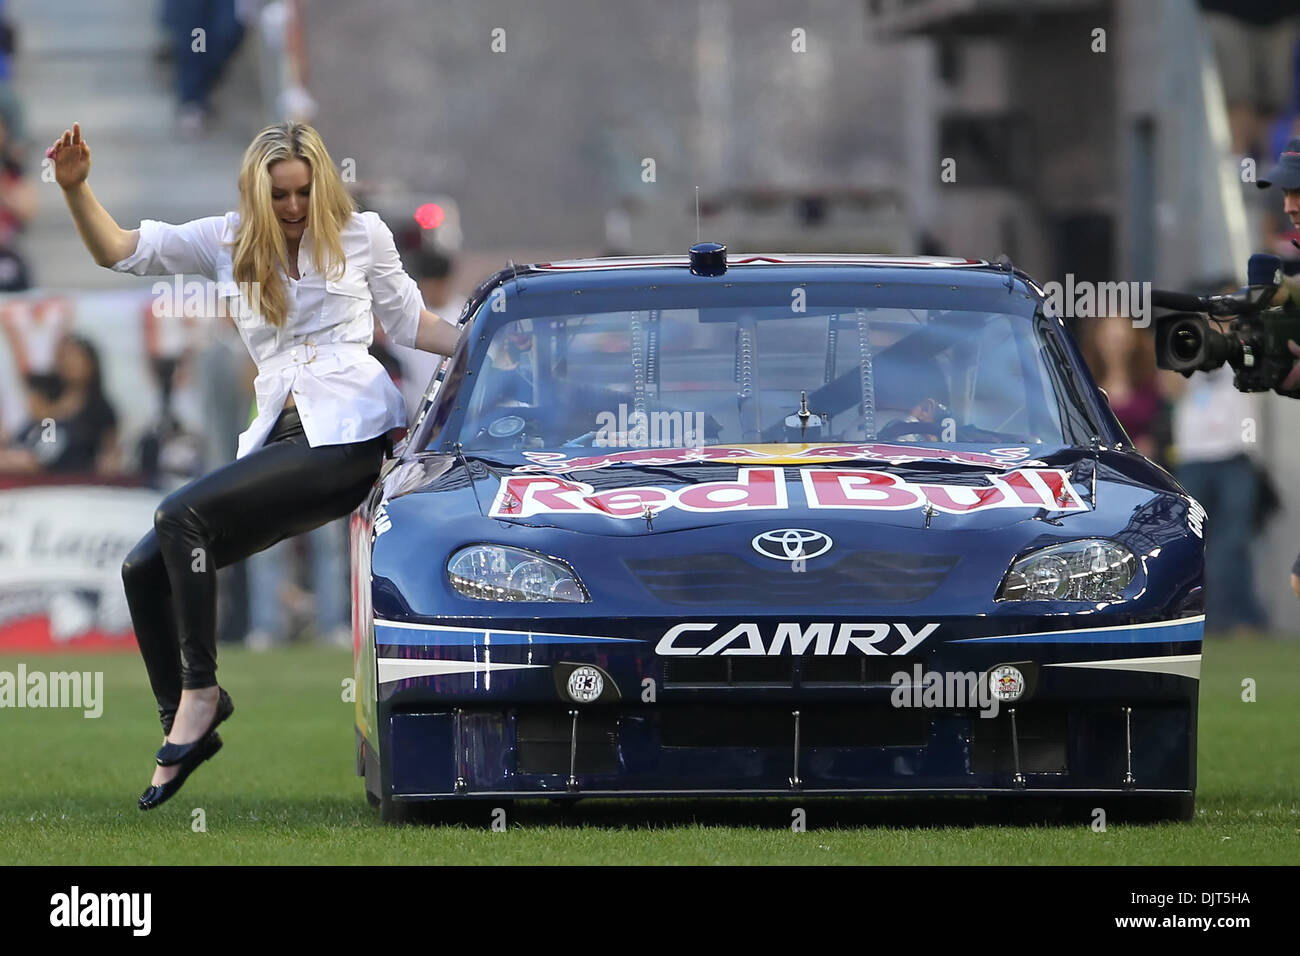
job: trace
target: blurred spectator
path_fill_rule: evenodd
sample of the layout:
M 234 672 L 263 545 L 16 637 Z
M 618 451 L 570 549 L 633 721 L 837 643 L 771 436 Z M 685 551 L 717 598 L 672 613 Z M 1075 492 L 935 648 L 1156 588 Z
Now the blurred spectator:
M 466 299 L 454 293 L 455 263 L 450 255 L 429 249 L 417 247 L 406 252 L 404 256 L 406 271 L 417 281 L 427 308 L 452 324 L 457 323 Z M 413 422 L 419 410 L 424 393 L 443 357 L 429 352 L 390 343 L 384 342 L 400 365 L 400 380 L 398 384 L 406 401 L 408 412 L 408 422 Z M 382 332 L 382 328 L 376 325 L 377 332 Z
M 1257 396 L 1239 392 L 1233 386 L 1233 370 L 1227 364 L 1211 372 L 1196 372 L 1189 380 L 1174 372 L 1161 372 L 1161 385 L 1173 402 L 1175 476 L 1184 489 L 1206 509 L 1206 631 L 1248 637 L 1267 628 L 1266 615 L 1256 595 L 1251 558 L 1251 546 L 1259 500 L 1259 475 L 1248 451 L 1254 448 L 1253 434 L 1258 412 Z
M 15 144 L 26 141 L 25 115 L 22 103 L 14 88 L 12 80 L 12 65 L 17 45 L 15 27 L 8 14 L 6 0 L 0 0 L 0 118 L 6 125 Z
M 190 403 L 189 414 L 182 414 L 178 407 L 181 403 L 178 397 L 169 397 L 161 408 L 158 418 L 146 430 L 139 442 L 139 471 L 144 481 L 153 487 L 171 491 L 203 475 L 205 471 L 202 463 L 205 446 L 202 421 L 202 409 L 193 407 L 197 403 Z M 194 396 L 191 384 L 193 359 L 187 355 L 175 366 L 173 392 L 185 396 Z
M 1082 323 L 1082 346 L 1084 357 L 1099 385 L 1106 391 L 1111 407 L 1140 454 L 1158 460 L 1160 450 L 1155 436 L 1163 406 L 1162 395 L 1156 377 L 1154 343 L 1150 335 L 1142 334 L 1127 317 L 1106 317 Z
M 37 192 L 24 175 L 23 167 L 15 158 L 4 117 L 0 111 L 0 291 L 21 291 L 30 287 L 31 283 L 27 265 L 17 249 L 18 236 L 35 214 L 37 206 Z
M 40 380 L 28 387 L 30 422 L 18 435 L 14 446 L 0 454 L 0 470 L 59 473 L 87 472 L 114 474 L 121 471 L 117 434 L 117 416 L 104 393 L 99 356 L 93 344 L 82 336 L 69 334 L 60 339 L 56 357 L 57 383 Z
M 1297 36 L 1295 0 L 1199 0 L 1204 22 L 1211 37 L 1227 103 L 1232 149 L 1237 156 L 1263 159 L 1267 154 L 1269 128 L 1283 111 L 1292 105 L 1293 89 L 1292 57 Z
M 342 647 L 352 647 L 348 517 L 343 517 L 327 523 L 299 537 L 286 539 L 247 558 L 249 603 L 248 611 L 249 629 L 245 641 L 250 650 L 265 650 L 286 644 L 302 627 L 309 628 L 310 637 L 321 643 Z M 306 563 L 306 576 L 299 571 L 300 559 Z M 309 586 L 306 590 L 298 583 L 304 577 Z
M 1263 467 L 1250 456 L 1257 448 L 1255 433 L 1258 421 L 1259 396 L 1235 390 L 1232 369 L 1226 365 L 1211 372 L 1195 372 L 1189 379 L 1175 372 L 1161 371 L 1159 380 L 1162 391 L 1173 404 L 1173 471 L 1178 482 L 1206 509 L 1206 632 L 1250 637 L 1267 628 L 1267 616 L 1255 593 L 1251 551 L 1252 536 L 1261 527 L 1261 496 L 1267 481 Z M 1235 291 L 1235 279 L 1225 277 L 1198 290 L 1205 295 Z
M 10 444 L 17 431 L 26 426 L 29 418 L 29 410 L 25 387 L 16 370 L 16 364 L 9 349 L 0 341 L 0 448 Z
M 139 468 L 149 485 L 172 490 L 204 473 L 203 460 L 205 445 L 202 401 L 197 401 L 193 372 L 194 356 L 202 342 L 204 326 L 216 320 L 176 313 L 175 303 L 167 303 L 162 315 L 155 314 L 155 301 L 150 301 L 142 311 L 145 346 L 161 399 L 158 417 L 147 429 L 139 444 Z M 190 415 L 186 415 L 179 406 L 189 404 Z
M 242 41 L 245 31 L 245 20 L 255 6 L 235 0 L 163 0 L 162 23 L 172 37 L 173 61 L 178 100 L 178 128 L 183 135 L 194 137 L 204 134 L 212 121 L 211 97 L 227 66 Z
M 33 301 L 20 299 L 0 307 L 0 331 L 19 376 L 26 388 L 37 388 L 48 394 L 57 394 L 62 387 L 56 366 L 59 343 L 72 331 L 73 309 L 67 297 L 53 296 Z M 23 425 L 28 417 L 27 399 L 24 394 Z

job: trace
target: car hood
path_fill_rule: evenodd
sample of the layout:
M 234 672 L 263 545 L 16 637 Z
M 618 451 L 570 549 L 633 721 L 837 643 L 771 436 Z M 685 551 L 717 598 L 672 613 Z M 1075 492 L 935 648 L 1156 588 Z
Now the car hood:
M 1026 614 L 1026 605 L 993 599 L 1010 561 L 1035 548 L 1091 536 L 1121 540 L 1139 556 L 1142 572 L 1133 612 L 1168 611 L 1199 585 L 1201 543 L 1189 500 L 1168 474 L 1134 452 L 1072 448 L 1037 449 L 993 463 L 945 454 L 905 455 L 882 449 L 825 452 L 780 445 L 781 454 L 750 446 L 725 458 L 646 461 L 645 457 L 590 460 L 495 453 L 493 458 L 426 453 L 398 460 L 383 478 L 384 500 L 376 504 L 372 583 L 376 605 L 387 617 L 485 614 L 485 608 L 452 592 L 441 570 L 446 557 L 471 544 L 508 544 L 570 563 L 592 595 L 590 605 L 531 605 L 529 618 L 571 615 L 632 618 L 699 611 L 732 614 L 856 613 L 870 607 L 926 617 Z M 921 493 L 896 507 L 832 506 L 825 483 L 852 498 L 865 474 L 888 490 Z M 763 471 L 783 488 L 782 507 L 742 508 Z M 1032 615 L 1079 613 L 1077 604 L 1032 602 Z M 1049 507 L 1005 499 L 1020 494 L 1053 495 L 1065 490 Z M 646 522 L 636 507 L 652 497 L 660 503 Z
M 1180 491 L 1165 472 L 1133 453 L 1076 448 L 893 445 L 876 443 L 860 445 L 757 445 L 676 449 L 561 449 L 464 455 L 422 454 L 399 463 L 386 477 L 385 498 L 410 497 L 403 509 L 425 510 L 434 523 L 482 517 L 509 524 L 608 536 L 636 536 L 751 523 L 783 528 L 845 526 L 907 529 L 985 531 L 1025 524 L 1035 535 L 1047 524 L 1092 534 L 1123 528 L 1132 514 L 1161 490 Z

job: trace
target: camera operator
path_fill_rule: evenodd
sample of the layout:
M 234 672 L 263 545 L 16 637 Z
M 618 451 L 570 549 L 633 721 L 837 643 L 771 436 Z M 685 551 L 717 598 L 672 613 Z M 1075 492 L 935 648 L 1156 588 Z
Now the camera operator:
M 1214 521 L 1205 533 L 1206 632 L 1241 640 L 1254 640 L 1267 629 L 1267 616 L 1256 595 L 1251 547 L 1254 535 L 1259 529 L 1259 480 L 1250 451 L 1252 446 L 1243 439 L 1242 422 L 1258 417 L 1258 396 L 1235 389 L 1232 368 L 1225 366 L 1187 378 L 1174 371 L 1161 371 L 1158 382 L 1165 398 L 1172 406 L 1173 472 L 1180 485 L 1212 515 L 1232 515 L 1234 520 Z M 1229 294 L 1237 288 L 1233 277 L 1204 284 L 1205 294 Z
M 1300 232 L 1300 136 L 1289 140 L 1278 158 L 1277 164 L 1262 178 L 1256 181 L 1258 188 L 1265 189 L 1275 184 L 1283 190 L 1283 210 L 1296 230 Z M 1281 287 L 1274 298 L 1274 303 L 1278 304 L 1289 299 L 1291 306 L 1300 306 L 1300 280 L 1284 275 Z M 1300 361 L 1296 362 L 1278 390 L 1284 392 L 1300 388 Z M 1293 564 L 1290 576 L 1290 585 L 1293 592 L 1300 598 L 1300 554 Z M 1292 354 L 1300 358 L 1300 344 L 1293 340 L 1288 340 L 1288 346 Z M 1300 244 L 1293 239 L 1292 244 L 1300 248 Z
M 1276 164 L 1264 177 L 1257 180 L 1257 188 L 1264 189 L 1276 185 L 1281 188 L 1283 196 L 1283 211 L 1296 229 L 1300 232 L 1300 136 L 1288 141 Z M 1293 307 L 1300 306 L 1300 279 L 1293 276 L 1283 276 L 1282 285 L 1273 298 L 1273 305 L 1280 305 L 1289 299 Z M 1277 389 L 1282 392 L 1300 389 L 1300 361 Z M 1292 354 L 1300 358 L 1300 345 L 1291 339 L 1288 344 Z M 1300 244 L 1293 239 L 1293 244 L 1300 248 Z

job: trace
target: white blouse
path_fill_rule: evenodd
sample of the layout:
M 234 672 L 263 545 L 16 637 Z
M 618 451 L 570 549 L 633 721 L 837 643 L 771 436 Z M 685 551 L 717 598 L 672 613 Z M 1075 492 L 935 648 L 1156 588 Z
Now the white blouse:
M 219 302 L 232 319 L 259 371 L 254 382 L 258 416 L 239 437 L 237 459 L 262 446 L 291 391 L 310 446 L 362 441 L 408 425 L 402 393 L 382 366 L 367 350 L 373 339 L 373 313 L 393 342 L 413 348 L 424 304 L 416 282 L 404 272 L 391 231 L 375 212 L 354 213 L 340 234 L 347 267 L 339 279 L 325 279 L 312 260 L 311 226 L 306 226 L 297 257 L 301 280 L 280 274 L 287 287 L 288 311 L 283 328 L 276 328 L 246 304 L 247 300 L 234 285 L 231 245 L 240 214 L 233 211 L 176 225 L 147 218 L 140 223 L 140 239 L 135 253 L 112 265 L 112 270 L 137 275 L 202 275 L 217 282 L 218 295 L 234 293 L 240 298 Z

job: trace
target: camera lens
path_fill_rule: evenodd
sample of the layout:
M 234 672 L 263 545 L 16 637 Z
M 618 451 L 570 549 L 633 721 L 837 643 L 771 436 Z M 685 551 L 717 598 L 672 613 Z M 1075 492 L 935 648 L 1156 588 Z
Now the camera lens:
M 1235 336 L 1227 336 L 1210 327 L 1205 319 L 1195 316 L 1185 315 L 1163 321 L 1158 327 L 1156 349 L 1158 367 L 1184 372 L 1196 370 L 1211 370 L 1219 367 L 1229 360 L 1238 344 Z
M 1197 360 L 1203 347 L 1203 340 L 1200 329 L 1195 326 L 1183 325 L 1175 330 L 1171 336 L 1170 345 L 1172 354 L 1180 363 L 1192 363 Z

